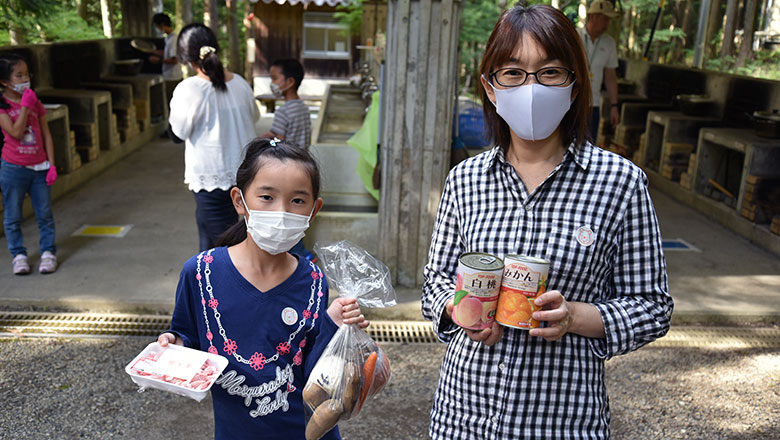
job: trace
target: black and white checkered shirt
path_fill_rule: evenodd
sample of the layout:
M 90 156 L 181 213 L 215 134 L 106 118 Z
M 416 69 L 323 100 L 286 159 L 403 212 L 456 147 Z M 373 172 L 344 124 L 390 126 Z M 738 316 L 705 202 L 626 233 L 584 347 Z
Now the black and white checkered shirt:
M 673 301 L 668 292 L 668 281 L 659 228 L 643 171 L 627 160 L 588 144 L 580 148 L 569 147 L 562 162 L 531 195 L 498 147 L 462 162 L 449 173 L 438 210 L 423 287 L 422 313 L 432 323 L 440 339 L 448 344 L 432 409 L 430 434 L 433 439 L 589 439 L 609 437 L 609 408 L 604 377 L 604 359 L 632 351 L 662 336 L 669 330 Z M 502 339 L 492 347 L 471 341 L 465 333 L 442 315 L 447 300 L 453 297 L 459 254 L 476 251 L 497 255 L 522 254 L 551 260 L 547 290 L 560 290 L 568 301 L 582 301 L 598 307 L 606 329 L 605 339 L 592 339 L 569 333 L 555 343 L 529 336 L 529 332 L 505 327 Z M 577 238 L 577 231 L 592 229 L 594 242 Z

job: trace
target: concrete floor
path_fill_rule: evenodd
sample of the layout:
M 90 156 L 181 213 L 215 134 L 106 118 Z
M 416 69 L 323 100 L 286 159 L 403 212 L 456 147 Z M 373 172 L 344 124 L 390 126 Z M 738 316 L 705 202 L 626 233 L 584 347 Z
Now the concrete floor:
M 76 190 L 57 200 L 54 205 L 60 268 L 54 275 L 39 275 L 36 270 L 39 257 L 37 227 L 34 218 L 24 222 L 23 231 L 31 262 L 35 266 L 32 275 L 14 276 L 11 270 L 11 258 L 7 251 L 0 251 L 0 306 L 7 308 L 64 309 L 117 312 L 171 313 L 179 271 L 183 263 L 198 250 L 194 199 L 183 183 L 183 147 L 159 138 L 151 142 Z M 731 322 L 753 321 L 778 322 L 780 317 L 780 259 L 660 192 L 652 191 L 664 239 L 683 239 L 700 251 L 670 251 L 666 253 L 672 294 L 676 300 L 675 319 L 680 322 L 717 321 L 732 317 Z M 375 319 L 419 319 L 419 289 L 398 289 L 399 307 L 371 315 Z M 133 225 L 123 238 L 78 237 L 71 235 L 84 224 L 101 225 Z M 264 133 L 271 119 L 264 116 L 258 125 L 258 133 Z M 3 236 L 0 241 L 5 250 L 7 243 Z

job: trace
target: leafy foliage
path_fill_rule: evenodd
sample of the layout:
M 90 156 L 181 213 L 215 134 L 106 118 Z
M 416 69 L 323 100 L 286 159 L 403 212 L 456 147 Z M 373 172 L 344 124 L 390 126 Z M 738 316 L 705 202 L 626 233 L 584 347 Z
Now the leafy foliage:
M 502 11 L 495 0 L 464 0 L 461 15 L 461 25 L 459 41 L 459 56 L 460 62 L 463 67 L 462 74 L 464 81 L 466 77 L 477 78 L 479 73 L 479 66 L 486 42 Z
M 99 2 L 88 2 L 87 17 L 86 21 L 77 14 L 76 7 L 76 2 L 72 0 L 0 0 L 0 25 L 8 30 L 12 22 L 24 34 L 27 43 L 37 43 L 55 41 L 82 40 L 103 38 L 100 6 Z M 3 31 L 0 35 L 0 45 L 10 44 L 9 34 Z M 121 8 L 116 4 L 114 20 L 117 24 L 121 22 Z
M 363 6 L 364 0 L 355 0 L 348 6 L 346 6 L 339 4 L 337 11 L 333 16 L 341 23 L 349 27 L 350 33 L 354 35 L 360 35 L 363 15 Z

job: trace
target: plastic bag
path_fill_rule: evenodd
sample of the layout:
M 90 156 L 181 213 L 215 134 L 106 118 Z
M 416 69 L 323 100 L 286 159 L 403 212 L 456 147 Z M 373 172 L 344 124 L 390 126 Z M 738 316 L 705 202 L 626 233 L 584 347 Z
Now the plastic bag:
M 320 259 L 320 265 L 326 276 L 330 287 L 338 291 L 341 297 L 350 298 L 357 298 L 360 307 L 377 308 L 396 306 L 396 295 L 390 280 L 390 272 L 386 265 L 358 246 L 346 240 L 343 240 L 326 246 L 315 245 L 314 250 Z
M 355 325 L 342 325 L 326 347 L 308 379 L 303 391 L 304 406 L 307 424 L 306 429 L 306 440 L 317 440 L 335 427 L 339 420 L 347 420 L 358 415 L 367 399 L 379 393 L 390 379 L 390 362 L 384 352 L 366 332 Z M 361 307 L 384 307 L 396 305 L 396 294 L 391 284 L 388 268 L 361 248 L 347 241 L 342 241 L 322 247 L 317 244 L 314 249 L 321 261 L 321 265 L 330 285 L 344 297 L 357 298 Z

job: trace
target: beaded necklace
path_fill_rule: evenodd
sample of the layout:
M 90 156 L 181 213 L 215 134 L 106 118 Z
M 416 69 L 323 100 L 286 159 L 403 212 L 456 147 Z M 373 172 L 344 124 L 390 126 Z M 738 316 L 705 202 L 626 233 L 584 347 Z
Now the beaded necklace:
M 219 328 L 219 333 L 223 340 L 223 348 L 226 353 L 234 357 L 238 362 L 249 365 L 257 371 L 263 369 L 265 365 L 275 361 L 282 355 L 288 354 L 291 349 L 292 342 L 301 330 L 305 327 L 307 319 L 312 318 L 310 328 L 314 328 L 315 323 L 319 316 L 321 301 L 323 296 L 322 287 L 323 275 L 319 268 L 309 260 L 308 264 L 312 269 L 311 275 L 312 279 L 311 291 L 307 309 L 302 311 L 302 318 L 298 323 L 297 327 L 286 340 L 279 343 L 273 356 L 267 357 L 262 353 L 256 352 L 247 359 L 238 352 L 238 345 L 236 341 L 227 337 L 226 332 L 221 321 L 221 314 L 218 310 L 219 300 L 214 296 L 213 287 L 210 281 L 211 270 L 210 265 L 214 260 L 213 253 L 214 249 L 198 254 L 196 279 L 198 283 L 206 328 L 206 337 L 209 342 L 208 353 L 218 354 L 217 348 L 213 344 L 213 334 L 210 327 L 207 310 L 211 307 L 216 322 Z M 301 365 L 303 356 L 302 349 L 306 343 L 305 338 L 300 341 L 298 349 L 292 360 L 297 365 Z M 204 278 L 209 300 L 204 293 L 203 284 Z M 206 263 L 201 275 L 201 263 Z M 316 308 L 312 315 L 312 307 Z

